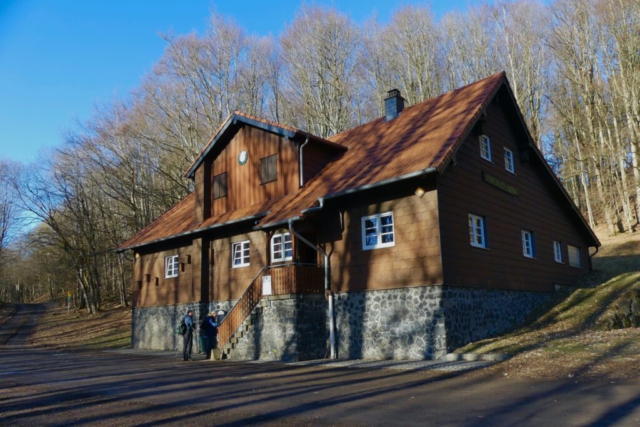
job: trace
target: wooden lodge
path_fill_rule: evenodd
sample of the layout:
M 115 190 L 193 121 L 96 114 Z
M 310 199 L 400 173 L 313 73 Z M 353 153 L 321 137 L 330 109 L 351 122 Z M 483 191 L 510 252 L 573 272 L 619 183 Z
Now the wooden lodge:
M 133 286 L 133 346 L 140 348 L 174 348 L 177 339 L 170 332 L 188 307 L 201 316 L 212 310 L 221 310 L 226 316 L 219 330 L 219 344 L 227 357 L 293 360 L 328 357 L 421 359 L 439 357 L 456 347 L 513 328 L 560 285 L 571 285 L 591 267 L 590 250 L 600 243 L 533 142 L 503 72 L 405 109 L 399 91 L 391 91 L 386 101 L 386 116 L 326 139 L 292 127 L 237 112 L 229 116 L 184 175 L 193 180 L 196 190 L 117 249 L 135 251 Z

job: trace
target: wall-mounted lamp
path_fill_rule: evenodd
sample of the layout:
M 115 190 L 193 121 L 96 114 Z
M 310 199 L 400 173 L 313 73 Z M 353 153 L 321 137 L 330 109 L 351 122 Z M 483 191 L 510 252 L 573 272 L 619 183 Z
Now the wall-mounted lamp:
M 415 191 L 415 195 L 421 198 L 424 196 L 425 192 L 425 190 L 423 188 L 419 187 L 417 187 Z

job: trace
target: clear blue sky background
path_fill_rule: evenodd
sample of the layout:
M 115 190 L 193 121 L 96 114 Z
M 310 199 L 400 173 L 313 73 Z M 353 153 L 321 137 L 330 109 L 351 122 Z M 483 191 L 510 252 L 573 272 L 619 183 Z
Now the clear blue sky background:
M 125 98 L 162 55 L 165 45 L 157 33 L 172 31 L 178 35 L 193 31 L 203 33 L 211 10 L 232 18 L 250 33 L 260 35 L 279 34 L 292 19 L 302 2 L 298 0 L 243 1 L 179 0 L 0 0 L 0 158 L 28 163 L 34 161 L 41 148 L 61 145 L 63 132 L 74 127 L 76 122 L 90 119 L 94 105 L 110 102 L 114 97 Z M 387 0 L 336 0 L 315 2 L 330 5 L 347 14 L 358 23 L 376 14 L 381 22 L 387 21 L 399 3 Z M 430 1 L 437 19 L 450 10 L 465 10 L 472 2 L 468 0 Z M 402 4 L 424 2 L 406 1 Z

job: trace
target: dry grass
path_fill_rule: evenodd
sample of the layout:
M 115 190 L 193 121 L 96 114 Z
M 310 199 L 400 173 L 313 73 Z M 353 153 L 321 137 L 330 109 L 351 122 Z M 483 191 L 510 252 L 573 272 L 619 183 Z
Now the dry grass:
M 564 290 L 555 294 L 551 302 L 534 314 L 535 320 L 528 326 L 506 335 L 469 344 L 457 352 L 506 353 L 515 356 L 508 361 L 490 368 L 489 372 L 512 376 L 548 378 L 583 376 L 616 379 L 640 377 L 640 327 L 609 331 L 600 330 L 600 324 L 624 292 L 631 288 L 640 286 L 640 234 L 600 238 L 603 246 L 593 261 L 595 271 L 584 276 L 575 288 Z
M 36 329 L 28 341 L 28 345 L 40 348 L 73 350 L 88 349 L 127 348 L 131 343 L 131 309 L 117 306 L 106 306 L 102 312 L 92 315 L 72 310 L 68 314 L 66 308 L 57 303 L 50 303 L 46 313 L 42 317 Z
M 15 304 L 4 303 L 0 303 L 0 325 L 4 324 L 7 320 L 11 318 L 14 312 L 16 307 Z

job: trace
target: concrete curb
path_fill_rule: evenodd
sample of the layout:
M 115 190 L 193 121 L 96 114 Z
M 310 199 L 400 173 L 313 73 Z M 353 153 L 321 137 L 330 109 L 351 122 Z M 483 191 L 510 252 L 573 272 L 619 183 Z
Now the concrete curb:
M 448 353 L 439 360 L 450 361 L 482 361 L 499 362 L 507 360 L 511 358 L 511 356 L 507 354 L 493 353 L 480 354 L 474 353 L 463 353 L 459 354 L 453 353 Z

